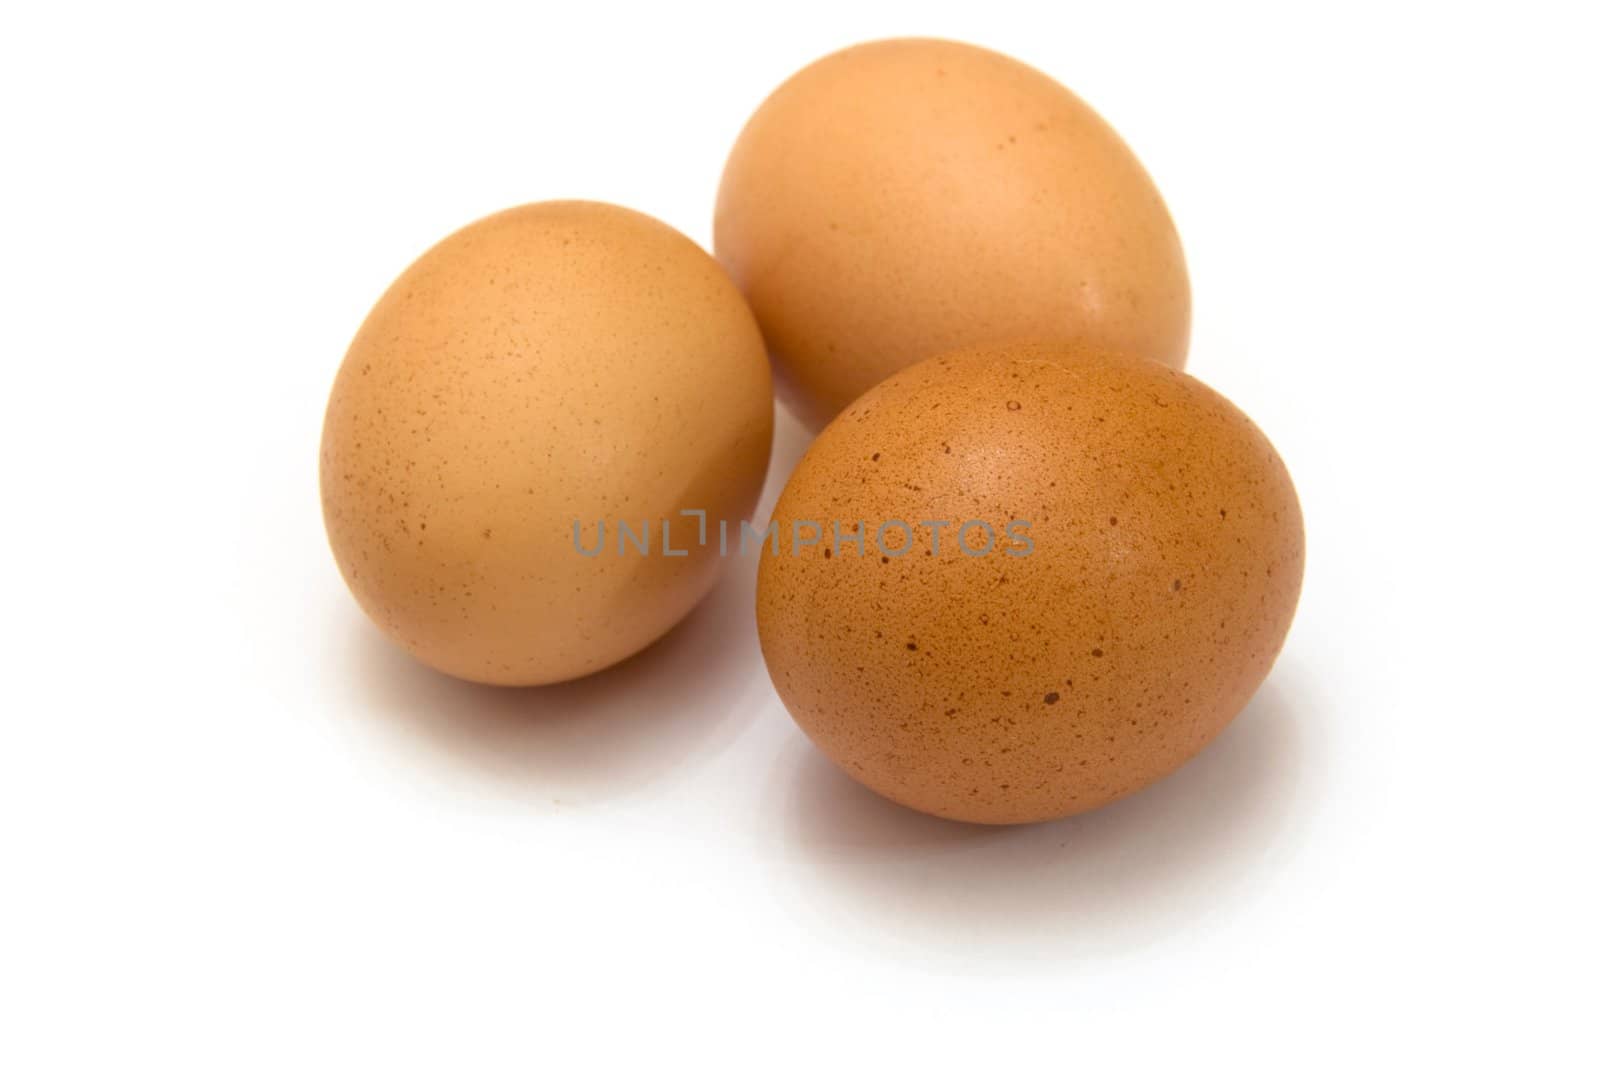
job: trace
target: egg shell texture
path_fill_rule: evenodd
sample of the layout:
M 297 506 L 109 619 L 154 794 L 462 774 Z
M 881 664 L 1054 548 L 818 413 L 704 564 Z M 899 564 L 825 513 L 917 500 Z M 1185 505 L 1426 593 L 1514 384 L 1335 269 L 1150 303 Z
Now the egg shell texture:
M 1176 769 L 1217 735 L 1256 691 L 1285 640 L 1300 589 L 1304 552 L 1301 514 L 1291 479 L 1269 441 L 1239 410 L 1201 382 L 1156 362 L 1061 345 L 1000 345 L 931 359 L 893 377 L 857 400 L 817 438 L 794 473 L 773 514 L 783 536 L 795 521 L 816 522 L 829 532 L 818 544 L 762 557 L 757 616 L 762 648 L 778 694 L 803 730 L 850 775 L 893 800 L 932 814 L 979 823 L 1031 822 L 1089 810 L 1135 790 Z M 952 546 L 951 535 L 975 519 L 995 530 L 991 550 L 979 557 Z M 865 551 L 830 536 L 833 521 L 867 526 Z M 913 525 L 912 550 L 896 555 L 904 534 L 892 528 L 881 547 L 874 531 L 886 519 Z M 966 539 L 975 553 L 986 539 L 975 526 Z
M 795 75 L 762 104 L 742 132 L 725 167 L 716 208 L 714 249 L 754 308 L 778 369 L 783 399 L 817 427 L 872 385 L 918 360 L 966 345 L 1021 339 L 1082 342 L 1184 366 L 1189 333 L 1189 289 L 1182 248 L 1162 197 L 1136 157 L 1111 127 L 1073 93 L 1033 68 L 991 51 L 946 40 L 900 39 L 863 44 L 825 57 Z
M 346 581 L 371 619 L 418 658 L 454 676 L 499 684 L 536 684 L 576 677 L 612 664 L 652 642 L 690 610 L 716 579 L 719 557 L 698 544 L 696 520 L 677 517 L 681 508 L 706 509 L 710 523 L 748 516 L 764 478 L 773 427 L 771 377 L 759 331 L 739 294 L 712 258 L 676 231 L 637 212 L 593 202 L 548 202 L 504 211 L 457 232 L 420 257 L 381 298 L 352 342 L 328 402 L 321 453 L 321 483 L 327 534 Z M 652 552 L 617 554 L 616 522 L 652 526 Z M 581 523 L 581 543 L 593 549 L 600 522 L 610 528 L 604 551 L 591 559 L 576 550 L 572 524 Z M 659 521 L 674 520 L 672 531 L 674 557 L 662 552 Z

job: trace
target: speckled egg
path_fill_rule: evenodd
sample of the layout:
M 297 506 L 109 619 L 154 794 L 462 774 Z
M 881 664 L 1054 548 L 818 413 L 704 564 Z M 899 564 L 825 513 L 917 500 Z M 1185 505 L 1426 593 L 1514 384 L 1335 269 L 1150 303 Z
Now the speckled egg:
M 778 369 L 781 395 L 802 417 L 818 427 L 872 385 L 923 358 L 966 345 L 1022 339 L 1076 342 L 1143 355 L 1182 369 L 1187 353 L 1190 307 L 1186 265 L 1176 230 L 1156 186 L 1127 145 L 1087 104 L 1045 74 L 992 51 L 947 40 L 899 39 L 863 44 L 825 57 L 793 76 L 766 100 L 744 128 L 726 164 L 715 209 L 715 252 L 752 304 Z
M 772 436 L 772 379 L 757 326 L 738 292 L 711 256 L 668 226 L 625 208 L 589 202 L 548 202 L 512 209 L 471 224 L 428 251 L 393 284 L 361 326 L 338 374 L 327 409 L 321 446 L 321 489 L 326 529 L 338 566 L 363 609 L 386 634 L 428 665 L 465 679 L 513 686 L 555 682 L 597 671 L 643 648 L 679 621 L 713 585 L 721 558 L 706 529 L 749 516 L 764 478 Z
M 1133 792 L 1176 769 L 1214 738 L 1257 691 L 1284 642 L 1299 594 L 1305 551 L 1301 515 L 1291 478 L 1269 441 L 1239 409 L 1191 376 L 1154 362 L 1067 345 L 992 345 L 931 359 L 893 376 L 855 401 L 817 438 L 789 481 L 773 516 L 782 551 L 762 558 L 757 591 L 761 646 L 776 690 L 799 725 L 844 770 L 885 797 L 938 816 L 979 823 L 1022 823 L 1081 813 Z

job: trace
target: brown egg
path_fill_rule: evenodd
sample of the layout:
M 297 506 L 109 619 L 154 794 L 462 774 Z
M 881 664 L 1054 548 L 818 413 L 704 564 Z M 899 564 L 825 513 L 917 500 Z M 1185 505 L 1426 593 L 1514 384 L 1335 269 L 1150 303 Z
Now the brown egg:
M 1139 162 L 1111 127 L 1066 88 L 1028 66 L 985 49 L 947 41 L 903 38 L 865 44 L 830 55 L 796 74 L 765 101 L 743 130 L 725 167 L 716 210 L 715 251 L 750 302 L 776 363 L 784 401 L 814 425 L 821 425 L 872 385 L 923 358 L 967 345 L 1021 339 L 1077 342 L 1143 355 L 1182 369 L 1189 340 L 1189 288 L 1181 245 L 1162 198 Z
M 802 728 L 844 770 L 880 794 L 921 811 L 977 823 L 1026 823 L 1085 811 L 1137 790 L 1177 768 L 1215 737 L 1256 692 L 1284 641 L 1299 594 L 1304 554 L 1301 514 L 1289 475 L 1268 440 L 1237 408 L 1194 378 L 1154 362 L 1068 346 L 995 345 L 932 359 L 891 377 L 856 401 L 818 437 L 794 473 L 773 514 L 782 550 L 762 558 L 757 592 L 760 641 L 777 692 Z
M 371 312 L 349 349 L 329 401 L 322 440 L 321 485 L 327 534 L 345 579 L 366 613 L 395 641 L 438 670 L 470 680 L 520 686 L 568 679 L 607 667 L 652 642 L 686 614 L 712 586 L 720 559 L 714 540 L 700 538 L 700 509 L 711 527 L 749 515 L 764 478 L 772 431 L 772 379 L 758 330 L 742 298 L 713 259 L 677 231 L 636 212 L 594 202 L 548 202 L 489 216 L 443 240 L 403 273 Z

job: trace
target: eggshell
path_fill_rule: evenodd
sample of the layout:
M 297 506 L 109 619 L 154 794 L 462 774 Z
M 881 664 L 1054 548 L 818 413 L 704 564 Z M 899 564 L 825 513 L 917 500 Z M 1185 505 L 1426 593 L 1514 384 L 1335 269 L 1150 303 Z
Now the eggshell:
M 977 823 L 1025 823 L 1082 812 L 1137 790 L 1180 766 L 1219 733 L 1254 694 L 1284 642 L 1299 594 L 1304 552 L 1301 513 L 1290 477 L 1268 440 L 1235 406 L 1195 379 L 1152 361 L 1060 345 L 995 345 L 925 361 L 887 380 L 856 401 L 817 438 L 792 476 L 774 512 L 782 551 L 762 557 L 758 588 L 759 638 L 776 691 L 801 727 L 842 769 L 886 797 L 929 813 Z M 842 536 L 857 522 L 867 530 L 864 551 L 832 534 L 835 521 Z M 952 542 L 963 523 L 988 522 L 992 538 L 973 525 L 959 550 Z M 910 524 L 912 541 L 894 526 L 879 540 L 882 523 Z
M 784 83 L 748 121 L 726 164 L 716 208 L 715 251 L 754 308 L 777 367 L 784 401 L 818 426 L 875 383 L 918 360 L 965 345 L 1021 339 L 1081 342 L 1184 366 L 1189 332 L 1189 290 L 1182 248 L 1166 207 L 1147 173 L 1113 129 L 1075 95 L 1039 71 L 992 51 L 943 40 L 895 39 L 860 45 L 823 58 Z
M 508 210 L 467 226 L 428 251 L 395 282 L 363 323 L 340 369 L 327 410 L 321 450 L 321 487 L 327 533 L 340 569 L 363 609 L 390 637 L 428 664 L 460 678 L 509 685 L 555 682 L 599 670 L 643 648 L 681 619 L 712 586 L 721 558 L 714 543 L 699 544 L 699 519 L 679 512 L 702 508 L 710 525 L 748 516 L 764 478 L 772 434 L 772 379 L 758 329 L 738 292 L 712 258 L 672 228 L 631 210 L 597 203 L 549 202 Z M 634 541 L 618 538 L 618 520 L 629 521 Z M 652 541 L 643 550 L 636 533 L 648 524 Z M 670 543 L 662 544 L 662 521 L 670 522 Z

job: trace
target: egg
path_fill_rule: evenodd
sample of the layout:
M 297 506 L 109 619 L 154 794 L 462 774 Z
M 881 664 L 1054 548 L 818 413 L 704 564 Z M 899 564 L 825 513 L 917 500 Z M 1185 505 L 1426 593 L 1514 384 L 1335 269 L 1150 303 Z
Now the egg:
M 1162 198 L 1137 158 L 1111 127 L 1073 93 L 1035 69 L 992 51 L 944 40 L 899 39 L 863 44 L 823 58 L 792 77 L 765 101 L 743 129 L 725 166 L 715 212 L 715 251 L 752 305 L 777 367 L 781 394 L 794 411 L 816 428 L 875 383 L 923 358 L 966 345 L 1026 339 L 1091 344 L 1184 367 L 1189 334 L 1189 285 L 1180 241 Z
M 326 532 L 341 572 L 362 608 L 389 637 L 428 665 L 465 680 L 527 686 L 571 679 L 609 666 L 650 644 L 689 612 L 714 583 L 723 556 L 704 530 L 749 515 L 764 478 L 772 437 L 772 378 L 757 325 L 737 290 L 710 255 L 662 222 L 623 208 L 590 202 L 549 202 L 509 209 L 468 226 L 434 246 L 396 280 L 361 325 L 333 385 L 322 436 L 320 478 Z
M 1025 823 L 1083 812 L 1127 795 L 1173 771 L 1215 738 L 1257 691 L 1285 640 L 1299 595 L 1305 550 L 1301 511 L 1286 467 L 1262 432 L 1229 401 L 1188 375 L 1153 361 L 1062 344 L 995 344 L 931 359 L 889 378 L 850 405 L 812 444 L 782 494 L 772 520 L 782 550 L 762 556 L 758 584 L 758 626 L 762 651 L 778 695 L 806 734 L 846 772 L 885 797 L 927 813 L 975 823 Z

